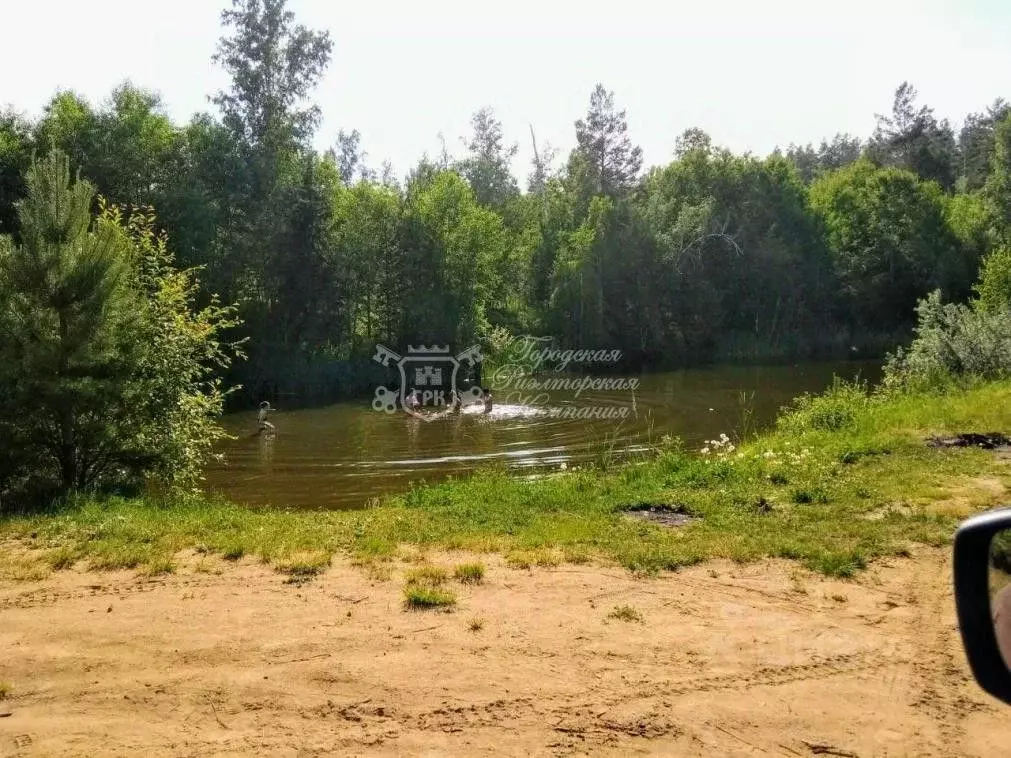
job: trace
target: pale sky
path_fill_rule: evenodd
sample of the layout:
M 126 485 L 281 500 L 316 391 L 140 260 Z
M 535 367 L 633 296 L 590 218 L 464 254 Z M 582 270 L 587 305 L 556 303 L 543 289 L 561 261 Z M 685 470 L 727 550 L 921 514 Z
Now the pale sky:
M 359 129 L 372 167 L 390 158 L 400 176 L 426 151 L 437 155 L 442 131 L 452 154 L 460 155 L 472 112 L 485 104 L 494 107 L 509 140 L 521 144 L 514 170 L 524 186 L 531 155 L 529 131 L 566 153 L 574 143 L 573 122 L 584 114 L 596 81 L 615 91 L 618 107 L 627 109 L 631 138 L 643 147 L 647 165 L 669 162 L 677 134 L 693 125 L 707 130 L 717 144 L 765 155 L 778 144 L 814 142 L 843 130 L 866 138 L 874 127 L 874 112 L 889 112 L 894 88 L 906 78 L 919 90 L 921 100 L 958 125 L 968 112 L 982 109 L 1000 95 L 1011 100 L 1011 4 L 1003 0 L 668 0 L 579 0 L 570 3 L 522 0 L 495 5 L 465 0 L 338 2 L 332 0 L 290 0 L 299 22 L 330 31 L 334 44 L 332 63 L 314 98 L 325 116 L 315 142 L 321 149 L 333 144 L 338 128 Z M 105 0 L 99 4 L 67 0 L 0 0 L 0 102 L 36 116 L 57 89 L 73 89 L 98 104 L 124 79 L 161 92 L 168 113 L 181 124 L 197 111 L 213 109 L 206 97 L 228 83 L 223 73 L 210 59 L 221 31 L 219 13 L 228 0 Z

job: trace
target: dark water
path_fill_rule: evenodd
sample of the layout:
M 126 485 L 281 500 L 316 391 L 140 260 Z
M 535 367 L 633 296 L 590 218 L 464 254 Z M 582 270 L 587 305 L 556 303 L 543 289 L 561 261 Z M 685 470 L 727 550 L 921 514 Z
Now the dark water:
M 535 399 L 539 392 L 497 389 L 491 414 L 475 404 L 460 413 L 425 422 L 400 411 L 390 414 L 372 410 L 370 398 L 321 408 L 286 411 L 282 408 L 270 418 L 277 428 L 274 438 L 258 436 L 255 412 L 226 416 L 224 426 L 239 438 L 221 445 L 226 460 L 208 471 L 208 486 L 235 501 L 253 505 L 336 508 L 361 507 L 371 498 L 406 490 L 412 482 L 462 474 L 495 461 L 523 476 L 594 460 L 605 447 L 616 457 L 639 451 L 666 434 L 677 435 L 693 448 L 722 433 L 732 436 L 741 427 L 743 414 L 741 392 L 748 393 L 753 425 L 767 428 L 780 407 L 802 392 L 818 392 L 831 384 L 834 374 L 849 380 L 857 376 L 875 383 L 880 377 L 880 362 L 854 361 L 769 367 L 716 367 L 642 376 L 637 390 L 586 390 L 575 397 L 575 389 L 556 389 Z M 593 410 L 612 418 L 586 418 Z

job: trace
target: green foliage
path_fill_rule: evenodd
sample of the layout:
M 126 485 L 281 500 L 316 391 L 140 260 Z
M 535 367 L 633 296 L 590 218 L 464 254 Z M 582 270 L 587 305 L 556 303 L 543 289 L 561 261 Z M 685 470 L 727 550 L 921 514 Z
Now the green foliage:
M 28 168 L 31 150 L 33 125 L 27 118 L 11 110 L 0 110 L 0 234 L 14 234 L 16 230 L 16 218 L 15 203 L 23 196 L 24 190 L 23 174 Z
M 790 407 L 786 408 L 777 421 L 777 426 L 785 431 L 798 434 L 810 431 L 837 431 L 852 427 L 861 412 L 865 410 L 871 401 L 866 383 L 857 381 L 849 383 L 836 378 L 831 388 L 819 395 L 811 395 L 806 393 L 795 399 Z
M 979 283 L 976 287 L 978 297 L 977 308 L 990 313 L 996 313 L 1011 310 L 1011 246 L 1005 245 L 992 251 L 984 260 Z
M 824 224 L 843 296 L 860 321 L 869 326 L 893 326 L 907 322 L 917 299 L 932 288 L 941 288 L 949 292 L 967 289 L 974 271 L 967 277 L 964 266 L 960 265 L 956 240 L 945 222 L 942 195 L 937 185 L 924 182 L 911 172 L 894 168 L 882 169 L 863 159 L 816 182 L 811 191 L 811 205 Z
M 627 134 L 627 123 L 625 110 L 616 110 L 614 95 L 598 82 L 591 94 L 589 108 L 585 118 L 577 121 L 575 125 L 577 145 L 576 152 L 585 171 L 586 189 L 593 194 L 611 196 L 627 193 L 636 184 L 642 165 L 642 148 L 633 145 Z
M 434 587 L 411 584 L 404 588 L 405 607 L 412 609 L 427 609 L 452 606 L 456 604 L 456 596 L 452 592 Z
M 408 585 L 421 585 L 438 586 L 444 584 L 448 581 L 449 575 L 445 569 L 437 566 L 427 565 L 423 565 L 409 571 L 405 576 L 405 580 Z
M 454 570 L 454 577 L 463 584 L 479 584 L 483 582 L 485 571 L 485 566 L 481 563 L 469 563 L 456 566 Z
M 510 163 L 519 148 L 516 144 L 507 146 L 503 144 L 502 125 L 489 106 L 476 111 L 471 121 L 474 134 L 467 144 L 468 156 L 457 164 L 457 169 L 469 183 L 479 204 L 494 207 L 501 207 L 519 192 L 517 183 L 510 171 Z
M 983 195 L 987 202 L 994 231 L 1003 242 L 1011 243 L 1011 111 L 995 126 L 993 150 L 991 154 L 990 171 L 982 190 Z
M 286 8 L 286 0 L 232 0 L 232 8 L 221 12 L 222 23 L 233 32 L 221 38 L 215 58 L 233 78 L 229 91 L 218 93 L 213 100 L 222 108 L 225 124 L 250 145 L 270 152 L 284 147 L 287 140 L 307 140 L 321 117 L 318 106 L 299 107 L 322 76 L 330 60 L 332 42 L 328 33 L 313 31 L 294 23 L 294 14 Z
M 953 187 L 955 179 L 956 145 L 953 131 L 947 120 L 937 121 L 931 108 L 924 106 L 916 107 L 917 90 L 908 82 L 903 82 L 895 92 L 891 116 L 878 116 L 878 125 L 868 145 L 867 155 L 879 165 L 904 169 L 928 181 L 935 181 L 948 191 Z
M 486 311 L 492 291 L 495 268 L 507 254 L 507 237 L 500 217 L 492 211 L 478 205 L 470 188 L 456 172 L 444 171 L 436 174 L 428 181 L 409 188 L 405 210 L 405 223 L 410 230 L 409 237 L 417 255 L 412 272 L 411 297 L 407 305 L 406 321 L 407 335 L 429 344 L 441 338 L 456 344 L 470 344 L 487 329 Z
M 831 143 L 823 139 L 817 150 L 810 143 L 803 146 L 790 144 L 785 155 L 795 166 L 803 181 L 808 184 L 828 172 L 847 166 L 860 158 L 863 144 L 859 138 L 846 134 L 836 134 Z
M 959 152 L 963 168 L 962 185 L 964 190 L 972 191 L 980 188 L 985 184 L 990 171 L 990 164 L 995 142 L 995 127 L 1011 112 L 1008 103 L 999 97 L 985 111 L 968 115 L 959 134 Z
M 18 205 L 21 243 L 0 239 L 0 415 L 4 430 L 0 451 L 4 486 L 19 489 L 33 477 L 39 485 L 55 484 L 64 490 L 152 476 L 171 487 L 194 484 L 215 441 L 222 435 L 212 420 L 221 411 L 223 396 L 216 372 L 227 366 L 234 351 L 219 341 L 219 331 L 235 325 L 231 310 L 212 302 L 200 311 L 194 308 L 199 286 L 193 272 L 174 271 L 164 238 L 155 235 L 153 217 L 139 212 L 124 220 L 119 209 L 103 206 L 99 217 L 91 218 L 93 191 L 89 183 L 71 180 L 68 158 L 57 150 L 28 169 L 26 197 Z
M 918 323 L 915 329 L 916 337 L 907 350 L 900 348 L 886 360 L 884 386 L 893 389 L 924 389 L 945 386 L 955 381 L 991 380 L 1011 376 L 1011 309 L 1006 308 L 993 310 L 943 302 L 939 292 L 935 291 L 922 300 L 917 307 Z
M 298 23 L 286 0 L 234 0 L 221 15 L 223 30 L 214 58 L 230 79 L 214 99 L 217 115 L 197 114 L 186 125 L 171 122 L 157 94 L 126 81 L 97 105 L 72 92 L 59 92 L 35 122 L 12 113 L 0 114 L 0 232 L 20 239 L 14 203 L 24 195 L 24 177 L 32 155 L 59 148 L 111 204 L 153 206 L 181 267 L 201 267 L 198 302 L 237 302 L 250 359 L 222 374 L 225 385 L 241 385 L 236 404 L 282 395 L 310 400 L 362 394 L 383 380 L 370 358 L 376 345 L 487 343 L 494 330 L 549 336 L 569 347 L 621 349 L 622 368 L 637 369 L 704 363 L 878 354 L 908 334 L 917 301 L 936 287 L 951 301 L 967 298 L 981 260 L 1006 242 L 1011 192 L 1007 106 L 1001 100 L 967 120 L 958 140 L 905 82 L 869 143 L 848 134 L 760 157 L 730 153 L 699 128 L 688 129 L 674 141 L 674 161 L 643 171 L 643 157 L 614 93 L 598 83 L 590 94 L 587 111 L 574 125 L 575 149 L 555 166 L 555 150 L 537 142 L 528 193 L 522 194 L 509 166 L 517 151 L 491 106 L 476 111 L 461 159 L 423 157 L 402 187 L 387 164 L 381 173 L 369 167 L 358 130 L 340 129 L 333 149 L 318 153 L 310 146 L 321 113 L 311 98 L 331 60 L 331 36 Z

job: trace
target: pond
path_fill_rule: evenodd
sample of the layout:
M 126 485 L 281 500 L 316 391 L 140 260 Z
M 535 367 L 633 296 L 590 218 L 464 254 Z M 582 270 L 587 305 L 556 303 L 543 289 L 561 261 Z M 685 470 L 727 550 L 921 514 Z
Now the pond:
M 461 413 L 423 421 L 400 411 L 389 414 L 373 410 L 371 398 L 316 408 L 281 409 L 270 416 L 277 429 L 274 437 L 259 436 L 255 411 L 226 415 L 222 425 L 236 438 L 219 445 L 225 458 L 207 471 L 207 487 L 236 502 L 250 505 L 307 508 L 353 508 L 365 506 L 371 499 L 407 490 L 412 483 L 462 475 L 490 464 L 502 464 L 521 476 L 585 464 L 606 456 L 615 460 L 643 451 L 666 434 L 679 436 L 691 448 L 724 433 L 733 438 L 748 416 L 753 428 L 768 428 L 780 407 L 803 392 L 818 392 L 831 385 L 833 376 L 878 382 L 881 372 L 879 361 L 847 361 L 752 367 L 720 366 L 638 376 L 636 389 L 588 389 L 577 393 L 571 386 L 542 393 L 498 391 L 490 414 L 477 404 L 465 407 Z

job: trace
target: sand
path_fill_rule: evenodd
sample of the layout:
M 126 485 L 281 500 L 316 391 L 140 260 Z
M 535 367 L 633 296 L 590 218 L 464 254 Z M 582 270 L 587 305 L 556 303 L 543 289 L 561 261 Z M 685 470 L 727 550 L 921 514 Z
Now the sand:
M 455 587 L 460 603 L 451 611 L 406 611 L 402 605 L 403 572 L 412 564 L 396 561 L 391 581 L 371 579 L 364 569 L 338 562 L 322 576 L 300 587 L 251 558 L 233 564 L 184 554 L 176 574 L 151 579 L 124 572 L 62 571 L 40 582 L 0 583 L 0 681 L 13 685 L 0 707 L 0 756 L 398 755 L 985 756 L 1001 754 L 1011 739 L 1011 710 L 979 690 L 969 675 L 955 625 L 948 551 L 922 548 L 910 558 L 888 559 L 851 581 L 825 579 L 784 560 L 742 565 L 716 561 L 656 578 L 636 578 L 620 568 L 573 566 L 520 570 L 484 555 L 488 571 L 484 585 Z M 642 622 L 608 617 L 615 607 L 628 605 L 642 616 Z M 432 554 L 431 561 L 448 567 L 474 556 Z

